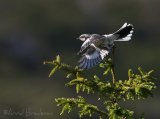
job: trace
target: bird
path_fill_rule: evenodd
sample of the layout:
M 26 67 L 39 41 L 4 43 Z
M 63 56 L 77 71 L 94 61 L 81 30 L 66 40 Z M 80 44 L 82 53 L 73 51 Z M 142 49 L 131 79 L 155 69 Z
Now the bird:
M 93 67 L 97 65 L 103 61 L 105 57 L 109 54 L 114 45 L 114 42 L 117 41 L 130 41 L 132 36 L 133 32 L 134 29 L 132 24 L 128 24 L 127 22 L 123 24 L 123 25 L 120 29 L 115 32 L 111 34 L 100 35 L 98 34 L 84 34 L 80 35 L 77 39 L 78 39 L 84 42 L 82 44 L 80 50 L 80 51 L 76 54 L 81 56 L 80 60 L 78 61 L 79 65 L 79 68 L 84 69 L 88 69 Z

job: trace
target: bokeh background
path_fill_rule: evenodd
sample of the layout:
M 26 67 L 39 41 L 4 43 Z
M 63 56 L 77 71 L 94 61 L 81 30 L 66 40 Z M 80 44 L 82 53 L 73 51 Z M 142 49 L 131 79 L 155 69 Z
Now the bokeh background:
M 69 119 L 71 118 L 78 119 L 78 116 L 75 111 L 68 115 L 59 116 L 60 108 L 56 106 L 54 99 L 56 97 L 73 97 L 77 96 L 74 90 L 66 87 L 64 85 L 67 81 L 62 74 L 58 72 L 53 77 L 49 79 L 48 76 L 51 67 L 42 65 L 44 60 L 52 60 L 58 53 L 62 58 L 63 62 L 74 65 L 76 65 L 78 59 L 75 55 L 80 48 L 81 42 L 75 39 L 81 34 L 86 33 L 92 33 L 105 34 L 113 32 L 119 28 L 126 22 L 134 24 L 135 30 L 131 42 L 120 42 L 116 43 L 115 59 L 117 75 L 122 79 L 127 79 L 127 69 L 132 68 L 136 72 L 136 68 L 140 66 L 147 70 L 154 69 L 155 71 L 154 75 L 159 78 L 160 69 L 159 65 L 160 57 L 160 0 L 123 0 L 119 1 L 113 0 L 0 0 L 0 78 L 0 119 Z M 158 88 L 154 93 L 154 98 L 150 98 L 144 101 L 131 102 L 124 104 L 124 106 L 135 111 L 136 118 L 140 116 L 144 111 L 146 119 L 160 119 L 160 98 L 159 79 L 155 80 Z M 93 102 L 94 98 L 92 95 L 87 98 Z M 40 112 L 46 113 L 41 115 L 35 114 Z M 28 116 L 26 113 L 28 110 Z

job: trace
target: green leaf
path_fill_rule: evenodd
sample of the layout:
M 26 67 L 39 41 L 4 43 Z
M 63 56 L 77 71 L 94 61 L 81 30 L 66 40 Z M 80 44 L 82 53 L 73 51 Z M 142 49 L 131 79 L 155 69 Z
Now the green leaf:
M 79 93 L 80 89 L 80 84 L 77 84 L 76 87 L 76 92 Z
M 58 66 L 55 66 L 51 71 L 49 75 L 50 78 L 57 70 L 58 68 Z
M 138 67 L 138 69 L 141 74 L 141 75 L 145 75 L 146 74 L 145 71 L 142 71 L 144 70 L 140 67 Z
M 109 66 L 104 72 L 103 75 L 108 75 L 109 72 L 110 74 L 111 69 Z
M 153 70 L 149 71 L 147 74 L 149 75 L 153 73 L 155 71 Z
M 96 75 L 94 75 L 94 79 L 97 81 L 100 81 L 99 77 Z
M 70 73 L 68 74 L 67 74 L 66 78 L 69 78 L 74 74 Z
M 104 63 L 100 63 L 99 66 L 99 67 L 104 68 L 105 67 Z
M 57 55 L 56 60 L 59 64 L 61 62 L 60 57 L 61 56 Z
M 133 72 L 132 69 L 129 69 L 128 72 L 128 76 L 130 80 L 133 76 Z

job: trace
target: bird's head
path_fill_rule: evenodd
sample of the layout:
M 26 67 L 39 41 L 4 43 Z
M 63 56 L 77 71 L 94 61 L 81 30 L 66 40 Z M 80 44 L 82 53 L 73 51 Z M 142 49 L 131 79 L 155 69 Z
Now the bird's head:
M 82 40 L 80 41 L 85 41 L 87 39 L 92 35 L 89 34 L 84 34 L 80 35 L 77 39 Z

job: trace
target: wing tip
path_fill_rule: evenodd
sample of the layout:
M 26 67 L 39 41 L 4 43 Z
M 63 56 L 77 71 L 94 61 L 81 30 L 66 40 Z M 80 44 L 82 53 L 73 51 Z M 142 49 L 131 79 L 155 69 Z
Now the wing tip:
M 97 58 L 93 59 L 89 59 L 85 56 L 84 56 L 78 61 L 79 65 L 78 67 L 82 69 L 88 69 L 93 67 L 99 64 L 103 59 L 101 55 L 100 54 Z

